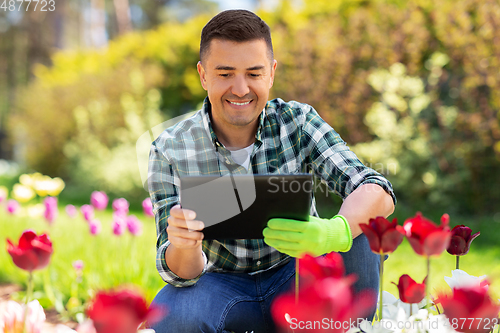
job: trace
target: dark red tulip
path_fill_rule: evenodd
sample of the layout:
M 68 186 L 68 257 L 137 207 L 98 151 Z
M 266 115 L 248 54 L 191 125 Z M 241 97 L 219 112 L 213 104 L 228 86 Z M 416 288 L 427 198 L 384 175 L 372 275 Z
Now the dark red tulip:
M 31 272 L 31 271 L 45 268 L 49 263 L 51 255 L 53 252 L 52 243 L 47 235 L 43 234 L 39 236 L 32 230 L 25 230 L 20 238 L 17 246 L 13 244 L 10 239 L 7 239 L 7 251 L 11 256 L 15 265 L 24 270 Z
M 397 225 L 397 218 L 393 219 L 390 223 L 386 218 L 379 216 L 374 219 L 370 219 L 368 224 L 361 224 L 359 225 L 367 238 L 371 249 L 374 253 L 381 254 L 393 253 L 401 243 L 404 237 L 404 233 L 401 227 Z
M 424 299 L 425 295 L 425 288 L 426 278 L 422 283 L 418 283 L 413 280 L 409 275 L 405 274 L 400 277 L 397 285 L 399 293 L 399 297 L 402 302 L 407 303 L 419 303 Z
M 128 290 L 119 290 L 121 291 L 98 292 L 91 304 L 87 312 L 88 316 L 93 322 L 97 333 L 136 333 L 140 324 L 147 320 L 153 321 L 161 315 L 165 315 L 165 313 L 160 313 L 157 309 L 149 308 L 144 298 L 135 292 Z
M 498 315 L 500 310 L 499 306 L 494 304 L 488 294 L 486 289 L 481 287 L 470 287 L 466 288 L 455 288 L 452 295 L 442 295 L 437 298 L 443 307 L 443 311 L 453 328 L 458 332 L 481 333 L 489 332 L 497 321 Z
M 480 231 L 471 236 L 472 230 L 464 225 L 456 225 L 451 231 L 451 235 L 452 233 L 450 244 L 447 249 L 447 252 L 453 255 L 461 256 L 467 254 L 470 248 L 470 245 L 473 240 L 480 235 Z
M 422 215 L 419 211 L 415 216 L 406 220 L 403 226 L 405 234 L 413 249 L 417 254 L 426 256 L 439 255 L 446 249 L 447 249 L 451 238 L 451 233 L 448 225 L 449 219 L 445 213 L 441 219 L 441 225 L 437 226 L 431 221 L 422 216 Z

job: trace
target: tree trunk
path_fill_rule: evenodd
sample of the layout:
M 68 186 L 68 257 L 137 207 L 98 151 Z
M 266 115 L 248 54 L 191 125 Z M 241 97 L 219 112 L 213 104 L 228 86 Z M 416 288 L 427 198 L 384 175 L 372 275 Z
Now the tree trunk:
M 131 22 L 130 13 L 129 0 L 113 0 L 117 20 L 118 30 L 118 34 L 121 35 L 126 33 L 132 30 L 132 26 Z

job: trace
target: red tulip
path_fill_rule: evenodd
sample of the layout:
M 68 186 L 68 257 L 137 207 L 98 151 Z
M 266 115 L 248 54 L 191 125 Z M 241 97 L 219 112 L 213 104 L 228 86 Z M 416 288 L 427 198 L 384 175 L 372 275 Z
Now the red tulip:
M 129 290 L 99 292 L 95 297 L 87 312 L 89 317 L 93 320 L 97 333 L 136 333 L 138 328 L 141 323 L 147 320 L 152 321 L 159 319 L 159 315 L 166 315 L 155 308 L 148 308 L 146 301 L 141 295 Z
M 297 332 L 304 330 L 309 332 L 314 328 L 314 331 L 342 332 L 348 330 L 350 324 L 356 325 L 356 318 L 362 318 L 375 303 L 376 295 L 369 293 L 362 293 L 354 296 L 352 292 L 352 285 L 357 278 L 350 276 L 344 277 L 345 270 L 341 254 L 333 252 L 325 256 L 314 257 L 307 254 L 299 263 L 300 276 L 307 278 L 301 281 L 299 296 L 299 303 L 297 303 L 293 292 L 282 294 L 273 301 L 271 308 L 272 315 L 276 323 L 282 327 L 287 327 Z M 322 323 L 320 327 L 307 327 L 307 322 L 311 322 L 318 321 Z M 340 323 L 341 327 L 335 326 Z
M 451 231 L 452 237 L 451 235 L 451 240 L 450 244 L 447 249 L 447 252 L 453 255 L 461 256 L 467 254 L 470 248 L 470 245 L 473 240 L 480 235 L 480 231 L 471 236 L 472 230 L 464 225 L 456 225 Z
M 455 288 L 452 295 L 439 296 L 439 301 L 442 305 L 444 313 L 450 322 L 451 327 L 460 332 L 469 332 L 473 333 L 480 332 L 489 332 L 497 321 L 497 318 L 500 310 L 499 306 L 494 304 L 488 295 L 486 289 L 479 287 L 470 287 L 466 288 Z
M 320 280 L 328 277 L 332 277 L 339 278 L 345 275 L 345 269 L 342 257 L 339 253 L 335 252 L 331 252 L 324 256 L 315 257 L 307 254 L 300 260 L 299 265 L 299 271 L 300 275 L 306 277 L 310 277 L 314 280 Z
M 428 256 L 441 254 L 449 245 L 451 237 L 451 233 L 448 225 L 449 219 L 445 213 L 441 219 L 441 225 L 437 226 L 431 221 L 422 216 L 422 215 L 419 211 L 415 216 L 406 220 L 403 226 L 404 232 L 414 251 L 418 254 Z
M 12 243 L 10 239 L 7 239 L 7 251 L 11 256 L 15 265 L 24 270 L 31 271 L 45 268 L 49 263 L 51 255 L 53 251 L 52 244 L 48 236 L 44 234 L 37 236 L 35 232 L 31 230 L 24 231 L 19 240 L 19 244 L 17 246 Z
M 357 318 L 361 318 L 365 316 L 368 309 L 372 308 L 375 303 L 376 295 L 369 293 L 364 293 L 354 296 L 352 292 L 352 279 L 344 278 L 325 278 L 300 289 L 299 296 L 299 301 L 297 304 L 293 293 L 288 293 L 278 296 L 273 302 L 271 308 L 271 313 L 277 325 L 283 328 L 289 328 L 296 332 L 344 332 L 357 324 Z
M 397 220 L 395 217 L 390 223 L 386 218 L 379 216 L 374 219 L 370 219 L 368 224 L 361 224 L 359 225 L 369 242 L 372 252 L 379 254 L 385 254 L 394 252 L 401 243 L 404 237 L 404 232 L 401 227 L 397 225 Z
M 413 280 L 409 275 L 405 274 L 399 278 L 399 282 L 397 285 L 399 292 L 399 297 L 402 302 L 407 303 L 419 303 L 424 299 L 425 295 L 425 288 L 426 278 L 422 283 L 418 283 Z

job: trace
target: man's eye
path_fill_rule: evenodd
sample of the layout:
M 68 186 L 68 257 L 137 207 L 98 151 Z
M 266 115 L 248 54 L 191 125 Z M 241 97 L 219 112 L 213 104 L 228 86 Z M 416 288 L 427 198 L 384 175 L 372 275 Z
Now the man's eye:
M 262 75 L 258 74 L 250 74 L 251 77 L 259 77 Z
M 223 74 L 219 74 L 219 76 L 224 77 L 229 77 L 229 74 L 227 73 L 221 73 Z

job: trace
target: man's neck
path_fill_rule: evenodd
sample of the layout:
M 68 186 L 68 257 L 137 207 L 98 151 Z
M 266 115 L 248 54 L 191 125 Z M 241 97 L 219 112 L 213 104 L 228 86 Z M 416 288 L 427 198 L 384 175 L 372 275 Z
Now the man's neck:
M 258 125 L 256 121 L 255 126 L 249 127 L 233 128 L 229 128 L 219 129 L 213 123 L 213 128 L 219 140 L 227 149 L 232 150 L 236 150 L 248 147 L 255 142 L 255 137 Z

